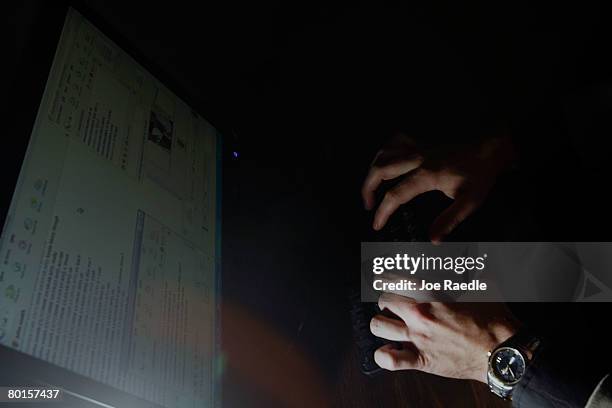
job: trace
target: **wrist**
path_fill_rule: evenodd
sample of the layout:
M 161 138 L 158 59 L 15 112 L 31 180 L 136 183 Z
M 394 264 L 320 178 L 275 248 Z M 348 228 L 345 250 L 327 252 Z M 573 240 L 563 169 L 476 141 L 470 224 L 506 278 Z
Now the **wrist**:
M 487 332 L 488 336 L 483 336 L 484 340 L 477 360 L 479 364 L 478 368 L 474 374 L 474 379 L 487 384 L 488 360 L 488 354 L 495 349 L 501 344 L 517 333 L 520 328 L 520 323 L 511 318 L 491 322 L 488 327 Z
M 505 400 L 512 400 L 513 394 L 517 385 L 521 382 L 541 343 L 541 339 L 526 328 L 520 328 L 514 335 L 495 348 L 489 355 L 487 378 L 490 391 L 499 397 Z

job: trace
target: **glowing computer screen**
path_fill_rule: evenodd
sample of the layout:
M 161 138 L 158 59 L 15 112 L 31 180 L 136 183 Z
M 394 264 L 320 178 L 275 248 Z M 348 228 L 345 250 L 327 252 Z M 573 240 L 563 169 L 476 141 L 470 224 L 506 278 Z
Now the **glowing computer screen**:
M 0 344 L 160 405 L 171 407 L 203 407 L 216 405 L 215 366 L 218 334 L 219 242 L 219 135 L 213 126 L 72 8 L 65 23 L 0 240 Z

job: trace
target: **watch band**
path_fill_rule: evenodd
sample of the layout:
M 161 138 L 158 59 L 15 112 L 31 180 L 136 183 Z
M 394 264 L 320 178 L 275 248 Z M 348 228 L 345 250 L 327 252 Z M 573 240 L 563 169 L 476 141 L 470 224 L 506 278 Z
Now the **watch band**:
M 511 400 L 512 398 L 513 386 L 505 386 L 501 383 L 494 381 L 491 377 L 492 375 L 489 371 L 488 376 L 488 383 L 490 391 L 499 397 L 505 400 Z
M 525 328 L 521 328 L 512 336 L 505 341 L 498 345 L 495 350 L 504 347 L 510 347 L 515 348 L 522 352 L 525 358 L 527 365 L 532 360 L 535 353 L 541 342 L 540 338 L 534 335 L 532 332 Z

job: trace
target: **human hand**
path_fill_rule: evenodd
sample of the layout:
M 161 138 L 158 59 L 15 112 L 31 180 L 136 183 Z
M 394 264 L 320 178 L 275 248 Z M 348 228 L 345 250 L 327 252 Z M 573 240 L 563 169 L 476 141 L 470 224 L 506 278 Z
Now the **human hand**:
M 401 343 L 402 347 L 398 349 L 392 344 L 385 345 L 376 350 L 374 356 L 376 363 L 384 369 L 393 370 L 413 369 L 451 378 L 476 380 L 487 383 L 488 353 L 518 330 L 519 324 L 503 304 L 491 303 L 418 303 L 410 298 L 384 292 L 380 297 L 378 303 L 381 310 L 387 309 L 398 317 L 394 318 L 379 314 L 372 319 L 370 325 L 371 331 L 375 336 Z
M 509 137 L 491 138 L 477 145 L 468 146 L 440 157 L 431 152 L 426 152 L 416 144 L 414 140 L 404 135 L 399 135 L 394 138 L 376 155 L 362 188 L 362 195 L 366 209 L 373 209 L 375 202 L 374 194 L 383 181 L 403 177 L 395 186 L 386 193 L 374 216 L 373 229 L 380 230 L 399 206 L 428 191 L 438 190 L 454 200 L 453 204 L 443 211 L 434 221 L 430 229 L 430 238 L 435 244 L 441 241 L 481 205 L 495 182 L 497 175 L 505 168 L 509 166 L 514 158 L 514 151 Z

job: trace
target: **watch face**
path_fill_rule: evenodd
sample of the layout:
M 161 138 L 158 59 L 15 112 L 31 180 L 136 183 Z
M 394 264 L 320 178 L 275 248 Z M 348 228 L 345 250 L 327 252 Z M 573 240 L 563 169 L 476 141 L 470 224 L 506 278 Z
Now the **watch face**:
M 522 377 L 525 371 L 525 360 L 519 351 L 513 348 L 507 347 L 502 347 L 494 352 L 491 358 L 491 367 L 497 378 L 507 384 L 513 384 L 518 382 Z

